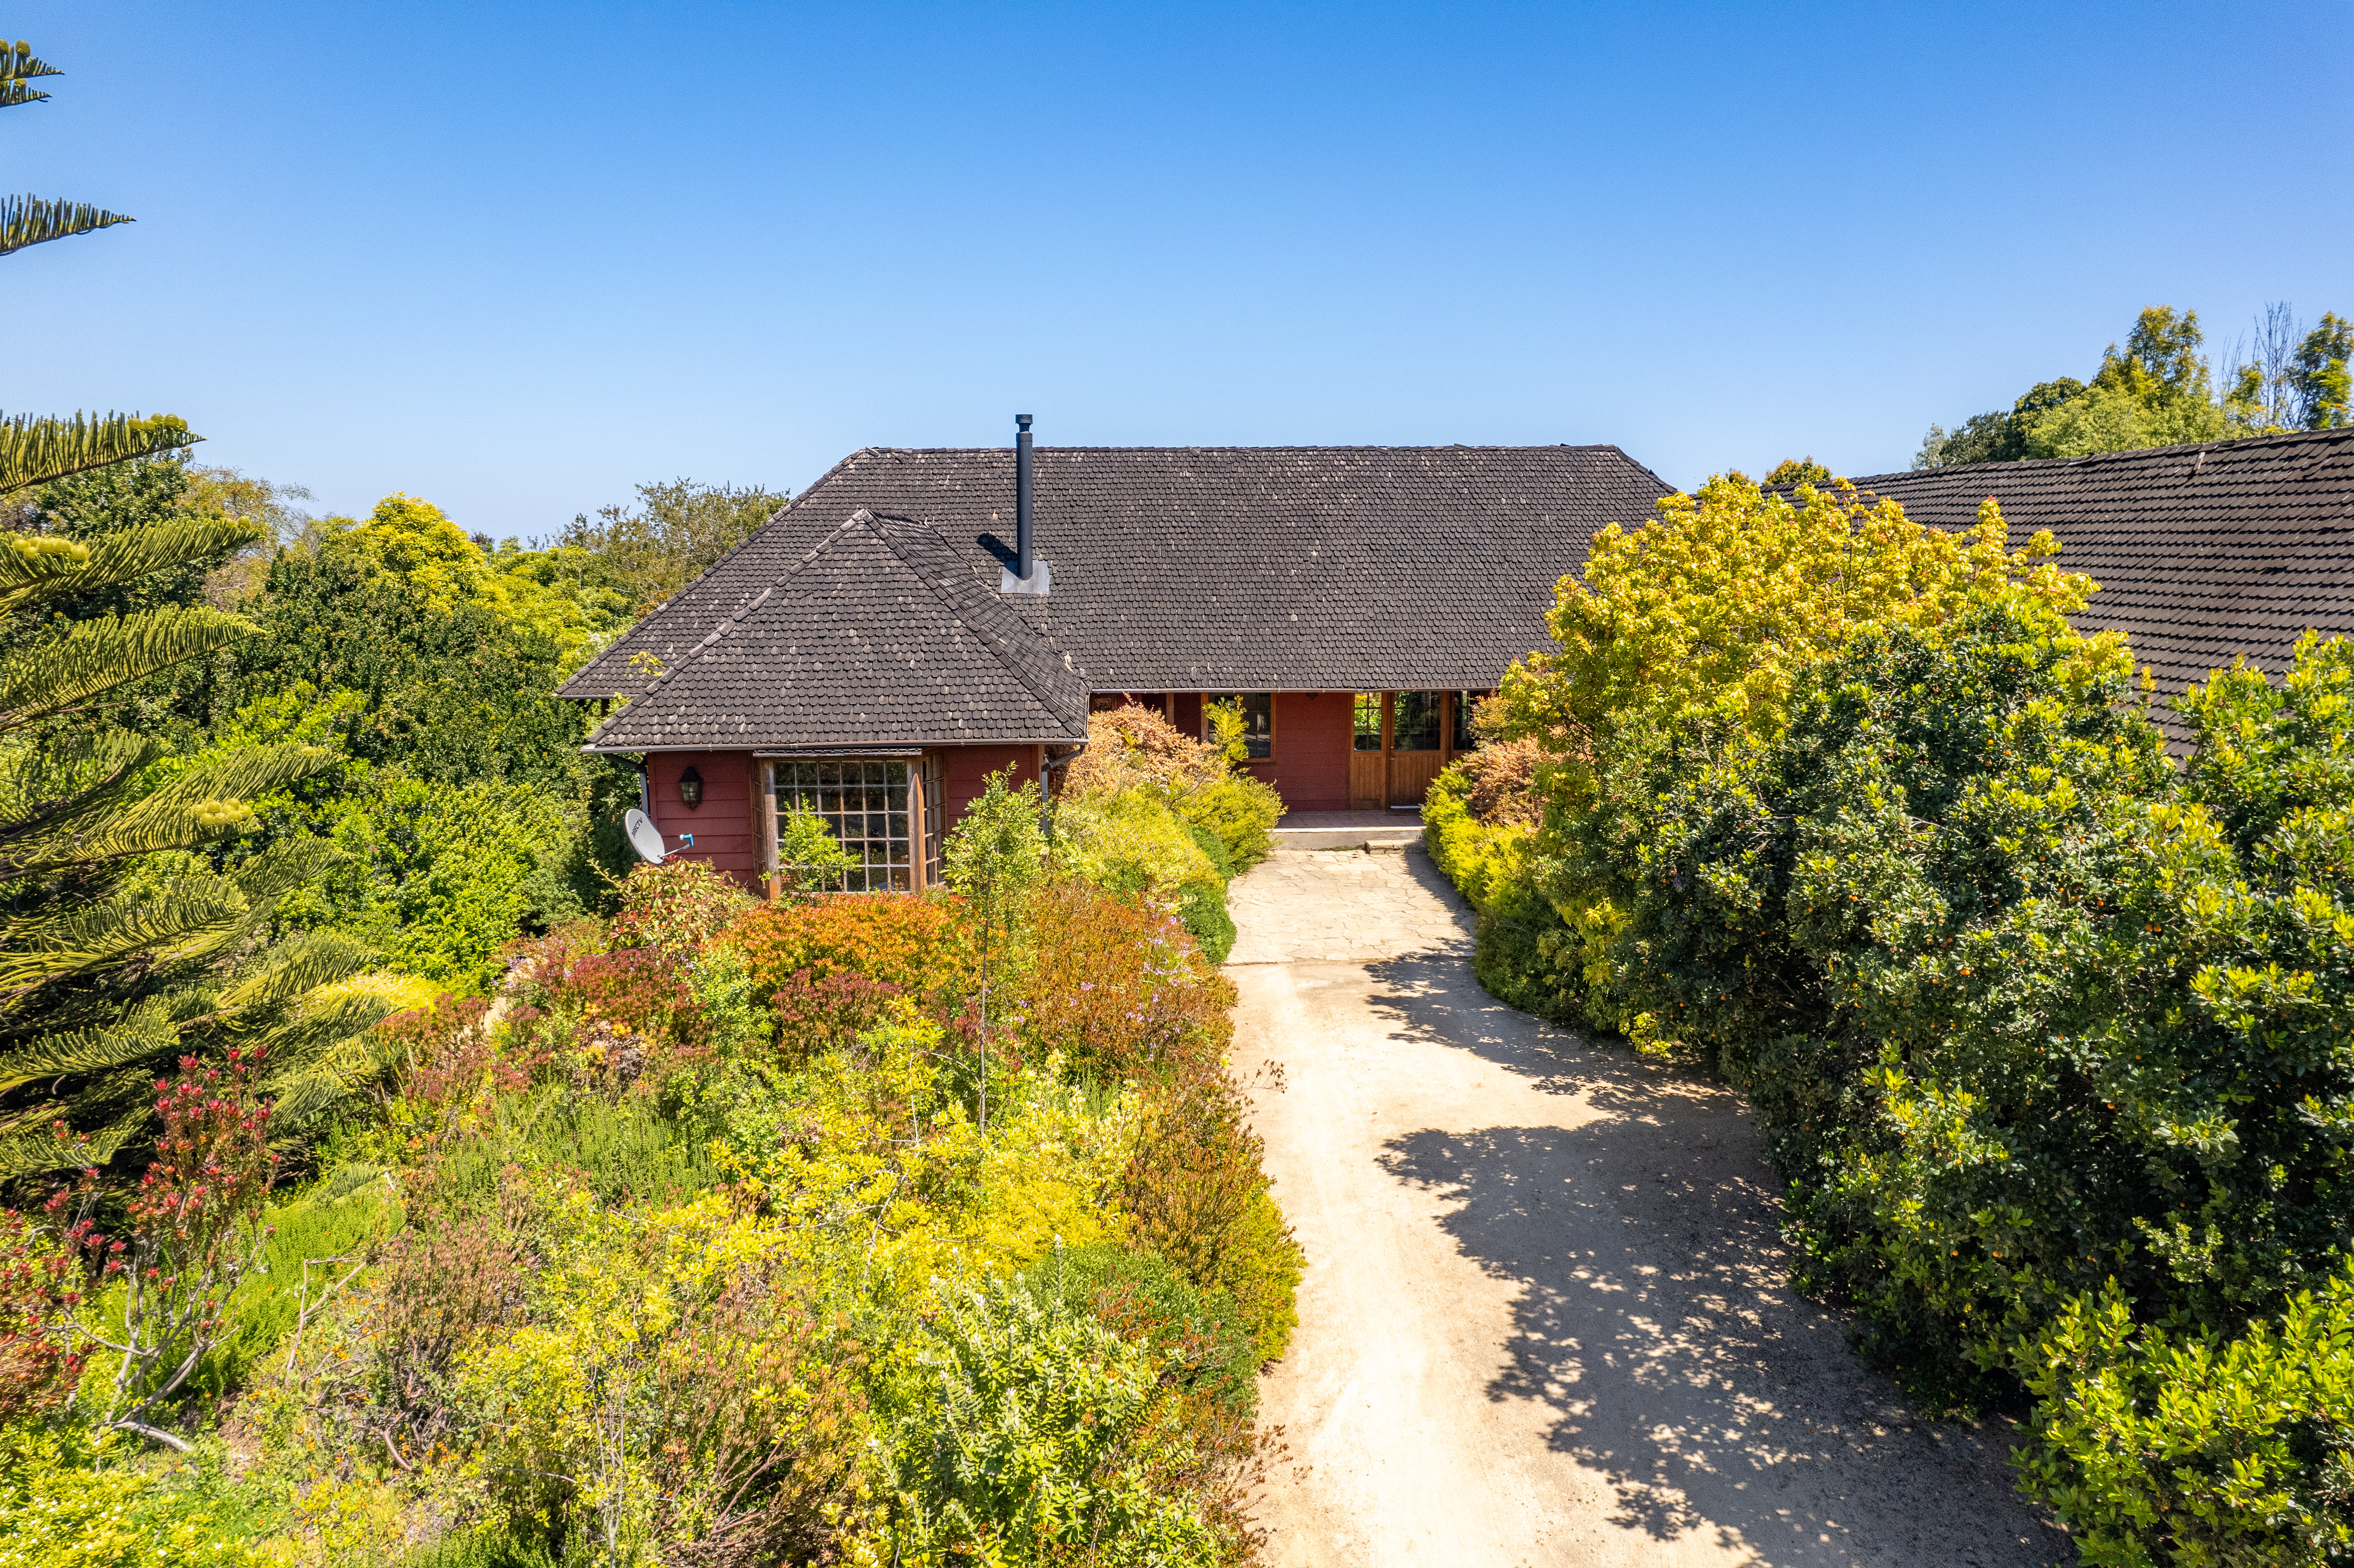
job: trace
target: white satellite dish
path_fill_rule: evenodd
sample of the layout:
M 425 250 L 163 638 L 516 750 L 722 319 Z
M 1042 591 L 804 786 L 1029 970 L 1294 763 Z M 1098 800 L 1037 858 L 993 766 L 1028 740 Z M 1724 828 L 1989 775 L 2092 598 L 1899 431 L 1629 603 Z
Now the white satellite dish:
M 666 858 L 663 836 L 641 810 L 631 808 L 626 812 L 624 820 L 625 832 L 632 847 L 641 858 L 650 863 L 662 864 Z

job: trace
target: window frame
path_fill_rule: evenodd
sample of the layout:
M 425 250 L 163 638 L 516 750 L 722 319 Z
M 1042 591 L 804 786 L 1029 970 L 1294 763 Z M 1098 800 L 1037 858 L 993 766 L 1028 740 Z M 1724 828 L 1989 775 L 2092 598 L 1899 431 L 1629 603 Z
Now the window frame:
M 1390 694 L 1391 713 L 1388 750 L 1394 755 L 1417 756 L 1446 751 L 1448 736 L 1446 715 L 1446 693 L 1438 691 L 1397 691 Z M 1401 745 L 1400 741 L 1405 731 L 1405 698 L 1429 698 L 1434 711 L 1429 717 L 1430 745 L 1413 747 Z
M 1267 701 L 1267 750 L 1264 756 L 1247 755 L 1247 734 L 1245 765 L 1276 762 L 1278 754 L 1278 732 L 1277 694 L 1272 691 L 1258 692 L 1202 692 L 1201 738 L 1206 741 L 1210 737 L 1209 711 L 1213 704 L 1230 701 L 1239 704 L 1246 698 L 1263 696 Z
M 782 858 L 782 828 L 792 809 L 813 809 L 826 821 L 843 848 L 859 858 L 858 868 L 845 874 L 828 892 L 910 892 L 936 883 L 940 852 L 939 760 L 934 757 L 846 757 L 772 758 L 770 770 L 775 840 L 769 856 L 780 874 L 792 870 Z M 879 790 L 885 802 L 879 810 L 864 799 L 854 810 L 849 802 L 854 789 L 864 799 Z M 850 780 L 842 776 L 847 768 L 879 770 L 880 776 Z M 847 831 L 853 814 L 859 818 L 855 836 Z M 827 810 L 827 791 L 833 792 L 832 810 Z M 882 817 L 880 835 L 870 831 Z

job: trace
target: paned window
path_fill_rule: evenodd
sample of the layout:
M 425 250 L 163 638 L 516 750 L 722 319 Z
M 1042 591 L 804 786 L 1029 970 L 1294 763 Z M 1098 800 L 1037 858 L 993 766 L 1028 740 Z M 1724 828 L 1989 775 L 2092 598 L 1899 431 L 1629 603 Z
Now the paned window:
M 1362 752 L 1380 752 L 1382 744 L 1384 694 L 1379 693 L 1357 693 L 1353 698 L 1353 723 L 1352 749 Z
M 1206 709 L 1208 705 L 1219 705 L 1239 712 L 1244 721 L 1243 736 L 1247 759 L 1271 758 L 1273 739 L 1273 693 L 1212 694 L 1205 696 L 1204 734 L 1208 735 Z
M 1455 695 L 1452 748 L 1458 751 L 1468 751 L 1475 748 L 1479 743 L 1471 726 L 1476 705 L 1488 694 L 1478 692 L 1458 692 Z
M 809 811 L 822 819 L 854 863 L 838 885 L 838 891 L 904 891 L 913 887 L 909 763 L 903 761 L 829 760 L 779 761 L 775 768 L 778 817 L 794 810 Z M 923 826 L 927 858 L 937 862 L 937 836 L 928 808 Z
M 1443 694 L 1437 692 L 1401 692 L 1394 694 L 1394 703 L 1391 749 L 1394 752 L 1435 751 L 1440 749 L 1443 710 Z

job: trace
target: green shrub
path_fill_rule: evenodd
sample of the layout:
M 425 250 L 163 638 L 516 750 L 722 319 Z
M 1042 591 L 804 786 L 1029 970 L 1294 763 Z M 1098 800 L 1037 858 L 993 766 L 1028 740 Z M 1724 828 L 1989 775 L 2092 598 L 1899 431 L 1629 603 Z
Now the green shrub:
M 1034 1295 L 1054 1294 L 1085 1306 L 1117 1331 L 1180 1351 L 1181 1383 L 1190 1391 L 1246 1423 L 1257 1411 L 1258 1354 L 1236 1302 L 1227 1291 L 1197 1287 L 1160 1255 L 1100 1245 L 1066 1251 L 1061 1268 L 1034 1267 L 1023 1279 Z
M 2138 1568 L 2154 1564 L 2292 1565 L 2344 1562 L 2354 1551 L 2354 1283 L 2341 1273 L 2318 1296 L 2301 1291 L 2276 1321 L 2257 1321 L 2236 1338 L 2211 1332 L 2178 1335 L 2142 1326 L 2118 1287 L 2070 1303 L 2048 1330 L 2020 1349 L 2020 1369 L 2038 1403 L 2020 1459 L 2024 1489 L 2052 1505 L 2071 1524 L 2083 1562 L 2105 1568 Z
M 1212 1564 L 1232 1555 L 1212 1522 L 1220 1476 L 1209 1474 L 1186 1426 L 1176 1383 L 1182 1361 L 1177 1350 L 1119 1335 L 1059 1286 L 1033 1290 L 1003 1281 L 948 1295 L 918 1355 L 921 1377 L 892 1427 L 887 1455 L 892 1561 L 912 1564 L 993 1563 Z
M 1248 1128 L 1244 1098 L 1218 1065 L 1187 1069 L 1148 1095 L 1132 1156 L 1119 1183 L 1119 1199 L 1138 1245 L 1161 1254 L 1198 1287 L 1232 1296 L 1262 1363 L 1280 1359 L 1297 1322 L 1294 1297 L 1305 1256 L 1273 1201 L 1261 1163 L 1262 1141 Z
M 1238 771 L 1225 770 L 1208 778 L 1172 800 L 1172 807 L 1186 821 L 1213 834 L 1225 848 L 1230 875 L 1246 871 L 1267 858 L 1273 849 L 1273 830 L 1284 809 L 1278 792 L 1270 785 Z
M 1712 1062 L 1751 1098 L 1773 1162 L 1794 1185 L 1788 1206 L 1803 1285 L 1853 1301 L 1862 1314 L 1866 1351 L 1933 1404 L 1965 1404 L 2001 1391 L 1973 1372 L 2016 1308 L 2041 1315 L 2100 1283 L 2137 1240 L 2137 1219 L 2162 1224 L 2181 1194 L 2147 1181 L 2147 1149 L 2116 1111 L 2148 1044 L 2115 1014 L 2136 939 L 2124 909 L 2143 860 L 2143 831 L 2170 779 L 2156 729 L 2126 708 L 2122 661 L 2059 630 L 1988 611 L 1951 639 L 1872 631 L 1801 680 L 1778 741 L 1677 768 L 1655 800 L 1631 882 L 1638 889 L 1618 948 L 1641 1042 Z
M 1178 916 L 1210 964 L 1224 964 L 1239 935 L 1229 911 L 1223 887 L 1196 884 L 1184 889 L 1178 901 Z
M 1864 1351 L 1935 1407 L 2037 1397 L 2028 1476 L 2107 1563 L 2314 1561 L 2342 1550 L 2349 1425 L 2340 1369 L 2350 1187 L 2342 1129 L 2354 1125 L 2354 644 L 2305 640 L 2280 685 L 2252 671 L 2224 672 L 2181 700 L 2199 747 L 2180 775 L 2128 700 L 2122 653 L 2016 608 L 1977 611 L 1943 631 L 1870 630 L 1797 681 L 1783 731 L 1771 743 L 1682 757 L 1645 806 L 1627 923 L 1613 947 L 1647 1045 L 1712 1061 L 1748 1095 L 1788 1196 L 1798 1283 L 1856 1306 Z
M 1227 845 L 1212 831 L 1197 823 L 1186 821 L 1185 825 L 1195 842 L 1201 849 L 1222 882 L 1230 882 L 1236 874 L 1235 864 Z
M 217 1505 L 194 1489 L 170 1485 L 152 1475 L 126 1467 L 122 1444 L 92 1438 L 80 1427 L 0 1428 L 0 1568 L 261 1568 L 267 1561 L 246 1542 L 228 1538 L 213 1526 Z
M 372 945 L 396 968 L 433 979 L 462 992 L 487 991 L 500 971 L 499 950 L 523 929 L 545 929 L 585 912 L 558 874 L 580 829 L 564 801 L 526 785 L 491 780 L 436 784 L 389 768 L 369 770 L 344 792 L 308 812 L 307 829 L 330 837 L 346 857 L 320 879 L 286 895 L 280 916 L 296 926 L 340 930 Z

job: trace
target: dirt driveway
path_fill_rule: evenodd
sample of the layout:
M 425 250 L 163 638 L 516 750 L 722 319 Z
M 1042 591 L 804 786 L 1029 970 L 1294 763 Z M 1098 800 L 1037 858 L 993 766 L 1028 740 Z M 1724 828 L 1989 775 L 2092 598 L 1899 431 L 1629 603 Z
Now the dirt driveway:
M 2041 1564 L 2073 1561 L 2068 1545 L 2012 1489 L 2003 1431 L 1923 1422 L 1850 1355 L 1838 1319 L 1787 1288 L 1775 1184 L 1736 1097 L 1543 1024 L 1487 998 L 1469 970 L 1469 915 L 1419 849 L 1281 853 L 1235 885 L 1239 1067 L 1280 1062 L 1288 1087 L 1258 1096 L 1256 1115 L 1279 1197 L 1310 1255 L 1293 1349 L 1264 1381 L 1264 1418 L 1285 1425 L 1288 1457 L 1274 1468 L 1259 1510 L 1277 1564 Z

